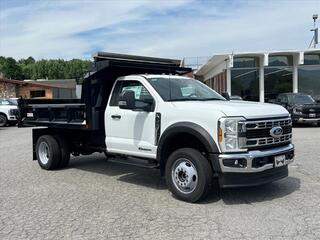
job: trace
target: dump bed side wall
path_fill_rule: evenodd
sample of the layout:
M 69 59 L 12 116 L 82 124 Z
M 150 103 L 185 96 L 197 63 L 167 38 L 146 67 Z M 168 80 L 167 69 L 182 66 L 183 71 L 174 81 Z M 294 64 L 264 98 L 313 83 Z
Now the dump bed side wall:
M 18 124 L 19 127 L 34 126 L 42 126 L 62 128 L 86 128 L 86 122 L 85 105 L 77 99 L 19 99 L 18 104 L 19 109 Z

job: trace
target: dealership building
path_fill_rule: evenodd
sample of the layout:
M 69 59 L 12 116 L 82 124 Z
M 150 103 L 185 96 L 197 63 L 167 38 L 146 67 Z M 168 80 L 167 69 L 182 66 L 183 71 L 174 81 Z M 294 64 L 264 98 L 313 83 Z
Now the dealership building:
M 213 56 L 195 72 L 195 77 L 220 93 L 227 92 L 231 95 L 236 95 L 240 96 L 245 100 L 252 101 L 269 102 L 276 98 L 279 93 L 291 92 L 298 93 L 307 93 L 318 99 L 320 98 L 320 49 L 307 49 L 309 50 L 285 51 L 249 52 L 243 53 L 218 54 Z

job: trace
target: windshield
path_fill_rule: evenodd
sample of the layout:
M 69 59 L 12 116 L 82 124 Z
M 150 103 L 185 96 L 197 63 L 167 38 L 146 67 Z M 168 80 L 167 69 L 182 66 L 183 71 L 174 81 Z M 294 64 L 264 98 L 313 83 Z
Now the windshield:
M 311 104 L 315 103 L 315 100 L 309 95 L 289 95 L 288 98 L 289 103 L 294 104 Z
M 149 83 L 152 85 L 162 98 L 165 101 L 198 101 L 219 100 L 226 100 L 216 92 L 204 84 L 195 79 L 187 78 L 159 78 L 148 78 Z
M 17 102 L 15 100 L 11 99 L 0 99 L 0 105 L 17 105 Z

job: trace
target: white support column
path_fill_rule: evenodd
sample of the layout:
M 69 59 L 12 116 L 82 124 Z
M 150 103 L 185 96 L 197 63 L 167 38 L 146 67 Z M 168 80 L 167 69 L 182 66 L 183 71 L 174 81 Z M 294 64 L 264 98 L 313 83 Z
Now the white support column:
M 293 65 L 293 93 L 298 93 L 298 67 L 297 65 Z
M 300 54 L 298 55 L 293 55 L 293 84 L 292 89 L 293 93 L 298 93 L 298 65 L 300 61 L 301 63 L 301 59 Z
M 233 54 L 232 54 L 230 55 L 229 56 L 227 62 L 227 67 L 226 74 L 227 76 L 226 75 L 227 81 L 227 91 L 231 97 L 231 68 L 233 68 Z
M 260 102 L 264 102 L 265 95 L 264 92 L 264 66 L 268 63 L 266 62 L 268 59 L 268 55 L 263 55 L 259 57 L 259 88 L 259 100 Z
M 227 86 L 227 91 L 231 97 L 231 70 L 228 66 L 226 72 Z

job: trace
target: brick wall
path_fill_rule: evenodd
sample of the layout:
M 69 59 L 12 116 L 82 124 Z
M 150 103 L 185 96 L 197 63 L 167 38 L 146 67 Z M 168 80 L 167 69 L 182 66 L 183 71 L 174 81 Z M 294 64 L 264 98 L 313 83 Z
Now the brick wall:
M 227 86 L 226 88 L 227 83 L 226 76 L 226 71 L 223 72 L 213 77 L 204 81 L 204 83 L 219 93 L 222 93 L 227 91 Z
M 6 98 L 15 98 L 16 96 L 16 88 L 15 84 L 8 83 L 2 82 L 0 82 L 0 99 L 1 97 Z

